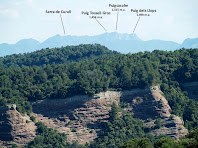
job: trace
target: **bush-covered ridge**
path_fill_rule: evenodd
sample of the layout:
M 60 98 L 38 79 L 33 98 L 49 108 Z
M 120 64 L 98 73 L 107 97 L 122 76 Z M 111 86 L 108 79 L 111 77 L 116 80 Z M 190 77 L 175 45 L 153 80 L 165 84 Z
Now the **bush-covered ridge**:
M 118 52 L 109 50 L 105 47 L 98 44 L 91 45 L 87 45 L 81 44 L 83 45 L 75 46 L 68 46 L 59 48 L 55 48 L 49 49 L 50 48 L 44 49 L 30 53 L 20 54 L 16 54 L 4 57 L 5 58 L 0 58 L 0 68 L 14 66 L 20 66 L 18 67 L 25 66 L 41 66 L 45 64 L 53 64 L 51 63 L 60 64 L 64 64 L 74 62 L 78 62 L 84 60 L 94 59 L 98 57 L 102 57 L 111 55 L 118 54 Z

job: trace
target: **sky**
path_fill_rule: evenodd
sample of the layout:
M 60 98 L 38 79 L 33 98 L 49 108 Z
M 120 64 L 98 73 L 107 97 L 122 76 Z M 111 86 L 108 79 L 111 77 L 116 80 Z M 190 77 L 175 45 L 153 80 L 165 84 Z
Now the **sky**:
M 148 40 L 157 39 L 177 42 L 182 43 L 187 38 L 198 38 L 198 0 L 104 0 L 106 1 L 98 0 L 27 0 L 0 0 L 0 43 L 6 43 L 13 44 L 22 39 L 32 38 L 42 42 L 48 38 L 58 34 L 62 35 L 73 35 L 78 36 L 87 35 L 91 36 L 105 33 L 105 30 L 99 25 L 95 19 L 90 19 L 85 15 L 81 15 L 82 11 L 112 11 L 108 4 L 128 4 L 129 6 L 125 12 L 120 12 L 118 20 L 118 29 L 115 31 L 117 12 L 111 12 L 111 16 L 104 16 L 99 22 L 106 28 L 107 32 L 129 33 L 132 33 L 139 17 L 129 11 L 132 9 L 154 9 L 158 12 L 152 14 L 149 17 L 143 16 L 140 20 L 135 31 L 136 35 L 143 40 Z M 66 33 L 64 34 L 60 18 L 60 14 L 47 14 L 45 10 L 71 10 L 72 14 L 62 14 L 62 18 Z

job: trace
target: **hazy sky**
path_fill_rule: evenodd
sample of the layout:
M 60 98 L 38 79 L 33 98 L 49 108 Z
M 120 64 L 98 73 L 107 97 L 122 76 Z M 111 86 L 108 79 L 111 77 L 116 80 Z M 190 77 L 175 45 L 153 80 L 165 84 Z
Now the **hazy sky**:
M 139 23 L 135 32 L 140 39 L 147 40 L 153 39 L 170 40 L 181 43 L 186 38 L 194 38 L 198 37 L 198 0 L 103 0 L 105 1 L 99 0 L 0 0 L 0 43 L 15 43 L 20 40 L 26 38 L 32 38 L 39 41 L 43 41 L 48 38 L 57 34 L 64 35 L 59 14 L 46 14 L 45 10 L 72 10 L 72 14 L 62 14 L 63 21 L 67 35 L 95 35 L 105 33 L 102 27 L 93 19 L 89 19 L 88 16 L 81 15 L 81 11 L 110 11 L 109 4 L 128 4 L 129 6 L 128 11 L 120 13 L 117 32 L 122 33 L 132 33 L 138 18 L 135 14 L 130 12 L 130 9 L 155 9 L 158 11 L 149 17 L 141 17 Z M 115 32 L 116 12 L 112 12 L 112 16 L 105 16 L 100 22 L 107 30 L 107 32 Z

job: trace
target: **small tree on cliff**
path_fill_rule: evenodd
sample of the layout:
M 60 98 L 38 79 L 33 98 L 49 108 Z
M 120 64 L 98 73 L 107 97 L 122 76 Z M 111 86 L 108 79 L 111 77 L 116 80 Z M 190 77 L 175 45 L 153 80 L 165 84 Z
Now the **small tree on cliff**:
M 118 117 L 118 108 L 116 104 L 115 103 L 114 101 L 111 107 L 111 109 L 109 113 L 109 121 L 111 122 L 115 121 Z

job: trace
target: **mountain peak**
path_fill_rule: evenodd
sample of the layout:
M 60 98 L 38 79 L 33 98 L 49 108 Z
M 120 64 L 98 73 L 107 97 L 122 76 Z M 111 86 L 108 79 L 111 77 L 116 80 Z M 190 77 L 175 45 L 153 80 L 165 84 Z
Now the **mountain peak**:
M 115 50 L 122 53 L 130 53 L 128 52 L 134 53 L 142 51 L 152 51 L 156 49 L 163 50 L 173 50 L 178 49 L 183 47 L 186 48 L 198 48 L 198 38 L 192 39 L 186 39 L 183 43 L 182 45 L 175 42 L 170 41 L 156 40 L 152 40 L 144 41 L 139 38 L 136 34 L 132 33 L 125 33 L 111 32 L 107 32 L 102 34 L 92 36 L 88 36 L 86 35 L 82 36 L 64 35 L 62 36 L 58 34 L 47 39 L 44 42 L 40 43 L 37 41 L 33 39 L 25 39 L 21 40 L 15 44 L 0 44 L 0 57 L 7 55 L 13 54 L 30 52 L 42 49 L 48 48 L 52 48 L 65 46 L 69 46 L 83 44 L 100 44 L 105 46 L 111 50 Z
M 106 39 L 110 39 L 113 40 L 111 39 L 116 40 L 134 40 L 139 41 L 137 40 L 141 41 L 140 37 L 139 39 L 138 36 L 136 34 L 132 33 L 133 34 L 121 33 L 115 32 L 111 32 L 109 33 L 105 33 L 101 35 L 97 35 L 100 36 L 102 36 L 108 38 Z
M 187 38 L 187 40 L 186 38 L 180 46 L 180 48 L 198 48 L 198 38 Z
M 53 37 L 61 37 L 61 35 L 59 34 L 57 34 Z
M 16 45 L 29 44 L 35 44 L 33 45 L 37 44 L 40 44 L 40 42 L 34 39 L 30 38 L 31 39 L 23 39 L 17 42 Z

